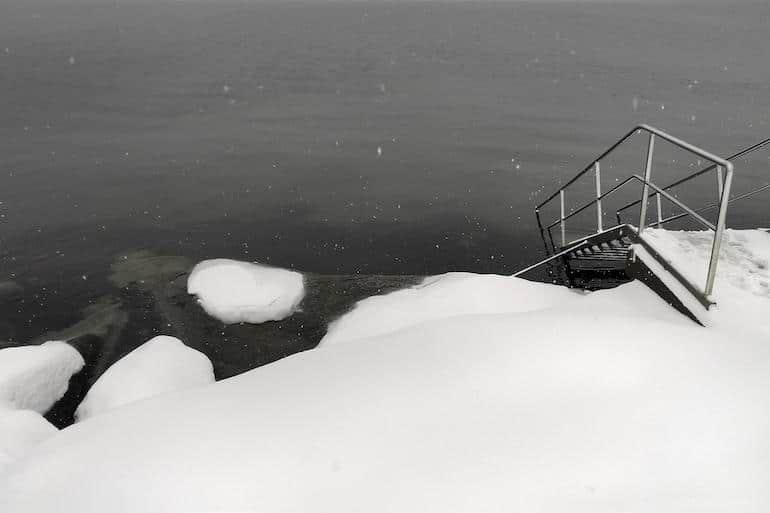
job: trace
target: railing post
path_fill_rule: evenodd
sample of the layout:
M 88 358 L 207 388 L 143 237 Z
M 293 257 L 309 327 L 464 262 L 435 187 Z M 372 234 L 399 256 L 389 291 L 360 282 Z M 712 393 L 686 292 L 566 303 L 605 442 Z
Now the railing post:
M 732 180 L 733 170 L 728 165 L 726 172 L 723 189 L 720 200 L 720 205 L 710 260 L 704 294 L 709 297 L 712 293 L 715 281 L 717 267 L 720 250 L 726 222 L 726 214 L 729 201 L 729 196 Z
M 723 190 L 723 183 L 722 168 L 720 165 L 716 165 L 715 169 L 716 169 L 717 184 L 718 190 L 718 197 L 720 201 L 721 201 Z
M 663 216 L 662 215 L 662 204 L 661 195 L 659 192 L 657 195 L 656 193 L 657 213 L 657 228 L 661 228 L 660 227 L 662 223 Z
M 565 224 L 565 193 L 562 188 L 560 191 L 560 223 L 561 239 L 562 247 L 566 245 Z
M 597 232 L 603 232 L 603 217 L 602 213 L 601 190 L 600 165 L 600 161 L 596 161 L 594 165 L 595 171 L 596 192 L 597 202 Z
M 640 218 L 638 232 L 640 236 L 644 230 L 647 214 L 647 205 L 649 197 L 649 188 L 648 184 L 651 178 L 652 162 L 654 149 L 655 135 L 650 133 L 649 137 L 646 162 L 643 188 Z

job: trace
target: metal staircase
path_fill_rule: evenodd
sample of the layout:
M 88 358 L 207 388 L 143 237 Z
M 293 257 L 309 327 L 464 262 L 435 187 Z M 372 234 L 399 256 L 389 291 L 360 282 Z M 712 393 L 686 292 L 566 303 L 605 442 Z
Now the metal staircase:
M 565 184 L 538 205 L 535 210 L 538 225 L 548 256 L 544 259 L 514 274 L 519 276 L 546 265 L 550 267 L 552 275 L 567 286 L 590 290 L 609 288 L 634 279 L 640 279 L 677 308 L 683 306 L 681 301 L 650 271 L 634 257 L 633 245 L 637 244 L 707 309 L 714 303 L 711 297 L 713 291 L 719 253 L 726 222 L 727 207 L 732 202 L 740 200 L 770 188 L 770 184 L 735 198 L 730 198 L 733 173 L 733 161 L 770 144 L 770 137 L 725 159 L 648 125 L 639 125 L 625 135 Z M 702 286 L 691 283 L 644 240 L 644 230 L 649 226 L 648 217 L 649 204 L 652 199 L 655 203 L 656 218 L 652 225 L 658 227 L 675 220 L 688 216 L 715 233 L 706 281 Z M 656 138 L 664 141 L 710 163 L 704 168 L 664 187 L 660 187 L 651 181 Z M 601 162 L 635 135 L 647 135 L 647 149 L 643 176 L 632 174 L 602 193 Z M 715 172 L 718 202 L 697 210 L 690 208 L 669 191 L 709 172 Z M 640 198 L 619 208 L 616 212 L 617 225 L 604 229 L 602 200 L 631 184 L 641 185 Z M 566 193 L 582 176 L 593 172 L 596 194 L 592 200 L 567 212 Z M 596 208 L 596 233 L 574 240 L 567 240 L 566 223 L 575 216 L 592 208 Z M 559 217 L 549 224 L 544 224 L 541 215 L 542 208 L 559 198 Z M 639 206 L 639 218 L 636 226 L 623 221 L 622 213 L 635 206 Z M 680 212 L 664 219 L 662 205 L 664 200 L 676 206 Z M 713 208 L 718 208 L 717 223 L 711 223 L 701 214 Z M 553 231 L 557 227 L 559 231 L 558 243 L 554 238 Z
M 605 241 L 593 240 L 577 249 L 568 253 L 565 257 L 570 284 L 574 287 L 591 290 L 610 288 L 626 282 L 630 280 L 626 272 L 626 264 L 632 240 L 626 236 L 619 235 Z

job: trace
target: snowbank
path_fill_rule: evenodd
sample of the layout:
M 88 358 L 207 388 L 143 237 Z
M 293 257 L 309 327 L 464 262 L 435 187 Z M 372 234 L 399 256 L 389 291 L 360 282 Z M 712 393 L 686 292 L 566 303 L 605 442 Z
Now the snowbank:
M 284 319 L 296 311 L 305 293 L 303 275 L 297 272 L 255 264 L 225 259 L 215 259 L 201 262 L 193 270 L 188 279 L 188 293 L 198 296 L 198 301 L 208 314 L 228 324 L 243 322 L 259 323 Z
M 379 296 L 371 297 L 358 302 L 354 309 L 331 324 L 320 346 L 388 333 L 424 322 L 461 315 L 515 312 L 526 312 L 554 306 L 580 297 L 581 293 L 565 288 L 504 276 L 454 272 L 428 278 L 418 285 Z
M 38 413 L 28 410 L 12 410 L 9 405 L 0 405 L 0 473 L 12 462 L 20 458 L 34 445 L 58 432 L 58 430 Z
M 459 512 L 523 511 L 584 513 L 632 511 L 684 513 L 710 511 L 763 512 L 770 511 L 770 393 L 770 345 L 764 337 L 736 337 L 717 329 L 705 329 L 674 312 L 641 284 L 633 283 L 564 302 L 560 308 L 490 315 L 468 315 L 427 322 L 372 339 L 299 354 L 212 385 L 139 402 L 73 426 L 36 446 L 0 482 L 0 510 L 19 512 L 252 511 L 315 512 Z
M 145 343 L 116 362 L 95 382 L 77 409 L 75 417 L 79 421 L 132 402 L 169 392 L 207 384 L 214 382 L 213 366 L 208 358 L 198 351 L 188 347 L 176 338 L 167 336 L 158 336 Z
M 760 230 L 737 230 L 727 229 L 724 234 L 713 295 L 712 299 L 718 304 L 707 312 L 700 305 L 692 308 L 702 322 L 709 326 L 721 326 L 725 328 L 743 330 L 747 329 L 758 330 L 770 336 L 770 258 L 770 233 Z M 713 231 L 673 231 L 661 229 L 649 229 L 644 232 L 644 237 L 651 245 L 692 283 L 701 289 L 705 284 L 713 239 Z
M 13 347 L 0 350 L 0 403 L 9 403 L 13 408 L 33 410 L 40 413 L 46 413 L 66 392 L 71 376 L 81 370 L 84 365 L 84 360 L 76 349 L 64 342 L 50 341 L 41 345 Z

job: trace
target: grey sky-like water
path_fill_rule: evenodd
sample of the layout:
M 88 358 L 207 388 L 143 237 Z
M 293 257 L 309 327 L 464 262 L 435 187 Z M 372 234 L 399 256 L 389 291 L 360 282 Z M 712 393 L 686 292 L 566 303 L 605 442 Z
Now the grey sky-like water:
M 5 315 L 6 331 L 27 336 L 62 327 L 77 317 L 66 305 L 86 303 L 104 292 L 109 264 L 123 253 L 142 248 L 199 258 L 224 257 L 251 259 L 318 272 L 430 274 L 451 270 L 510 273 L 542 254 L 531 210 L 538 201 L 636 123 L 650 123 L 718 153 L 727 154 L 766 137 L 770 127 L 769 5 L 765 3 L 534 2 L 468 3 L 288 2 L 33 2 L 5 0 L 0 9 L 0 278 L 20 284 L 27 299 Z M 766 152 L 735 168 L 737 194 L 770 180 L 770 163 Z M 641 139 L 603 168 L 607 183 L 637 170 L 644 147 Z M 694 169 L 691 161 L 662 147 L 654 179 L 663 184 Z M 735 207 L 732 225 L 768 224 L 767 198 Z M 714 200 L 714 182 L 706 180 L 681 194 L 696 207 Z M 591 229 L 592 217 L 576 220 L 575 230 Z M 573 196 L 575 201 L 589 197 L 590 182 Z

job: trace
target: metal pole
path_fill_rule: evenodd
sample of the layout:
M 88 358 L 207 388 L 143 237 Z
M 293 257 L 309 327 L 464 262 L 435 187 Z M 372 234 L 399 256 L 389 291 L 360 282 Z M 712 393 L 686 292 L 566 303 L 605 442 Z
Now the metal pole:
M 733 173 L 729 166 L 726 172 L 723 189 L 720 201 L 720 206 L 709 265 L 706 284 L 704 292 L 706 296 L 710 296 L 713 290 L 720 250 L 726 223 L 726 216 Z
M 595 168 L 596 193 L 597 201 L 597 232 L 602 232 L 603 230 L 602 201 L 601 203 L 601 189 L 600 166 L 600 162 L 596 161 L 594 166 Z
M 561 240 L 562 246 L 566 245 L 565 224 L 565 194 L 563 189 L 561 189 L 559 195 L 560 193 L 560 220 Z
M 546 250 L 546 254 L 550 254 L 550 252 L 546 239 L 539 210 L 536 208 L 535 213 L 537 222 L 540 232 L 541 239 L 544 244 L 545 250 Z
M 657 211 L 657 223 L 656 227 L 660 228 L 662 221 L 663 216 L 662 215 L 662 204 L 661 195 L 659 192 L 657 195 L 656 193 Z
M 721 201 L 723 190 L 723 185 L 722 166 L 718 165 L 717 165 L 715 169 L 716 169 L 716 174 L 718 190 L 718 197 Z
M 644 230 L 647 214 L 647 204 L 649 196 L 649 187 L 648 182 L 650 181 L 652 166 L 652 161 L 654 149 L 655 135 L 650 133 L 649 137 L 646 162 L 644 179 L 645 181 L 643 187 L 641 208 L 638 232 L 640 236 Z

